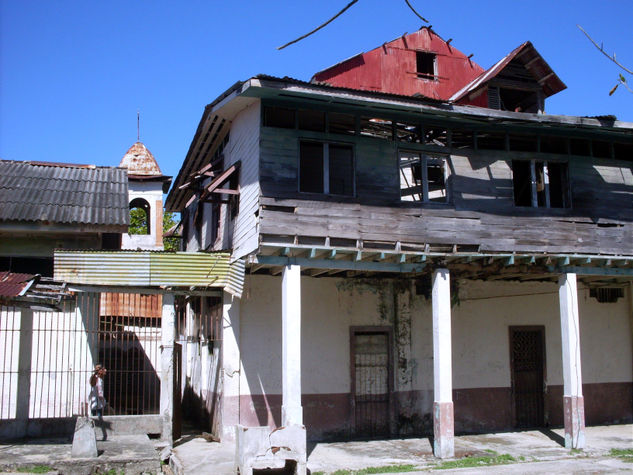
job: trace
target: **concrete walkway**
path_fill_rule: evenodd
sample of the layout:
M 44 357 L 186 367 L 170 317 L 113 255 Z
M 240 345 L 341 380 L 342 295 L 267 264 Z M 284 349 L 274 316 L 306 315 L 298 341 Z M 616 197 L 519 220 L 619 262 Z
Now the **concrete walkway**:
M 77 475 L 97 473 L 106 473 L 112 469 L 117 474 L 122 472 L 126 474 L 152 473 L 157 475 L 161 470 L 159 455 L 154 443 L 145 435 L 120 435 L 112 436 L 106 441 L 97 440 L 98 457 L 89 459 L 71 458 L 71 444 L 69 440 L 63 439 L 57 439 L 18 441 L 11 443 L 0 443 L 0 472 L 8 472 L 19 471 L 28 474 L 28 469 L 50 467 L 56 473 Z
M 547 431 L 530 431 L 455 437 L 456 458 L 507 454 L 520 462 L 515 464 L 490 467 L 496 473 L 524 473 L 529 472 L 544 473 L 561 472 L 555 465 L 567 461 L 579 467 L 564 471 L 581 472 L 588 470 L 592 473 L 608 473 L 621 470 L 633 471 L 633 464 L 608 456 L 610 449 L 633 449 L 633 425 L 622 425 L 587 427 L 586 432 L 586 449 L 579 452 L 564 449 L 563 429 Z M 309 444 L 308 453 L 308 467 L 311 472 L 332 473 L 340 469 L 357 470 L 368 467 L 380 467 L 392 465 L 413 465 L 420 472 L 431 470 L 440 463 L 432 454 L 431 444 L 427 438 L 410 438 L 360 442 L 345 442 Z M 174 449 L 170 463 L 176 475 L 233 475 L 234 445 L 210 442 L 202 438 L 189 436 L 180 440 Z M 476 469 L 460 469 L 454 471 L 461 473 L 479 473 L 486 470 L 483 466 Z M 453 472 L 453 470 L 443 470 L 442 473 Z

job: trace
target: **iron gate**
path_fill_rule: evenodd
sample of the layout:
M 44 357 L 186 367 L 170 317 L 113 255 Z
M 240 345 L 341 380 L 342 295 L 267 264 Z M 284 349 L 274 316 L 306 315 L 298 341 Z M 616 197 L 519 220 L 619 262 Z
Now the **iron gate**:
M 544 327 L 510 327 L 511 372 L 512 376 L 513 412 L 515 428 L 523 428 L 542 427 L 544 423 L 544 334 Z
M 392 380 L 391 335 L 390 329 L 386 329 L 382 327 L 361 327 L 351 329 L 351 342 L 353 425 L 353 436 L 361 438 L 372 438 L 388 436 L 390 432 Z

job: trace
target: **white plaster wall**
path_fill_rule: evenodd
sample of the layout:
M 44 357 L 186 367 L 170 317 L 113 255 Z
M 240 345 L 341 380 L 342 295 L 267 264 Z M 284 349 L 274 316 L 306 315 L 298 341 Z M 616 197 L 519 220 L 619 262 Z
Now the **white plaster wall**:
M 162 242 L 159 246 L 156 243 L 157 225 L 156 221 L 157 211 L 157 202 L 161 202 L 161 214 L 162 212 L 162 200 L 163 196 L 162 189 L 162 182 L 154 181 L 143 182 L 135 181 L 129 181 L 129 196 L 128 203 L 137 198 L 145 199 L 149 203 L 150 209 L 150 229 L 151 233 L 147 235 L 131 235 L 125 232 L 122 236 L 122 249 L 139 249 L 163 250 Z
M 307 394 L 344 393 L 350 391 L 349 342 L 349 326 L 376 325 L 392 325 L 396 302 L 401 315 L 410 314 L 410 332 L 394 330 L 394 338 L 401 345 L 411 345 L 404 352 L 394 346 L 396 390 L 433 390 L 432 324 L 431 302 L 421 295 L 416 295 L 412 284 L 400 287 L 398 299 L 394 299 L 392 281 L 357 281 L 329 278 L 302 277 L 302 391 Z M 558 288 L 556 284 L 536 283 L 498 283 L 474 281 L 459 281 L 459 305 L 452 307 L 453 388 L 510 387 L 509 326 L 541 325 L 545 327 L 547 385 L 562 385 L 562 370 Z M 241 394 L 281 394 L 281 277 L 253 275 L 247 277 L 241 305 L 240 345 L 242 352 Z M 583 377 L 585 383 L 632 381 L 632 340 L 628 298 L 620 299 L 616 304 L 601 304 L 596 302 L 581 285 L 579 292 Z M 406 358 L 406 368 L 398 368 L 398 356 Z M 402 311 L 402 306 L 408 306 L 407 312 Z

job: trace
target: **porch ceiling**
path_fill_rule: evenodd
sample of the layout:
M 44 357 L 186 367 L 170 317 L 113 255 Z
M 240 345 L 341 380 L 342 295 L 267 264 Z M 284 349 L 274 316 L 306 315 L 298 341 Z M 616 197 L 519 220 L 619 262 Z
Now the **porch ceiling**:
M 623 284 L 633 280 L 633 256 L 616 256 L 540 253 L 494 253 L 465 248 L 455 245 L 442 248 L 427 246 L 415 251 L 400 249 L 397 245 L 392 250 L 328 245 L 327 240 L 325 245 L 314 245 L 279 243 L 261 243 L 258 254 L 247 257 L 247 266 L 251 274 L 280 274 L 284 265 L 292 264 L 300 265 L 304 274 L 312 276 L 367 277 L 382 275 L 396 276 L 405 274 L 410 277 L 422 276 L 439 267 L 447 267 L 456 278 L 487 280 L 544 281 L 555 281 L 562 273 L 576 273 L 581 280 L 588 284 L 601 285 Z

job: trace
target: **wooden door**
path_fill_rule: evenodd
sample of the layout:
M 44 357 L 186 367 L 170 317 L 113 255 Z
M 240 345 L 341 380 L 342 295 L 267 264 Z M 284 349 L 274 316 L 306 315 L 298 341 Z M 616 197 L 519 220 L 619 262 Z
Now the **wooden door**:
M 391 348 L 391 328 L 379 327 L 352 327 L 351 332 L 351 359 L 353 436 L 359 438 L 373 438 L 389 436 L 391 431 L 391 399 L 393 374 Z
M 527 428 L 542 427 L 544 423 L 544 406 L 545 352 L 544 327 L 510 327 L 510 346 L 513 416 L 515 428 Z

